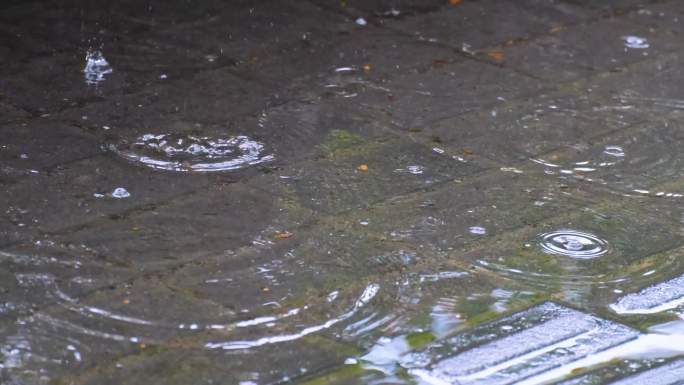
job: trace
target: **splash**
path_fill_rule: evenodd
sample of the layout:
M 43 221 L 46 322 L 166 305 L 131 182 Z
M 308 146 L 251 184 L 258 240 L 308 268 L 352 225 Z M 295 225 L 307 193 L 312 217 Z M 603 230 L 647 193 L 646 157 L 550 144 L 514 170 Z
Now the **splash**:
M 133 144 L 125 143 L 117 145 L 110 145 L 109 148 L 124 159 L 156 169 L 172 171 L 211 172 L 235 170 L 249 166 L 271 161 L 275 159 L 273 155 L 264 155 L 264 144 L 243 135 L 225 138 L 215 138 L 186 135 L 162 134 L 146 134 L 138 138 Z
M 105 80 L 105 76 L 111 74 L 113 70 L 110 64 L 105 58 L 100 50 L 95 50 L 89 49 L 86 54 L 86 63 L 83 70 L 86 84 L 95 86 Z

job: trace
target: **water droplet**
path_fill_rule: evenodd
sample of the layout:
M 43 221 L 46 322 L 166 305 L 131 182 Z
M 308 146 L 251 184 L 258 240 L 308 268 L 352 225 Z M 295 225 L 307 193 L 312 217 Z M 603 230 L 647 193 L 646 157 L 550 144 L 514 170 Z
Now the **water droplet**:
M 616 146 L 606 146 L 604 150 L 604 154 L 616 157 L 624 157 L 625 153 L 622 147 Z
M 480 235 L 484 235 L 486 234 L 486 230 L 484 227 L 478 226 L 473 226 L 469 228 L 469 232 L 472 234 Z
M 237 136 L 225 138 L 216 138 L 166 134 L 147 134 L 140 137 L 132 144 L 126 143 L 108 146 L 111 150 L 126 159 L 152 168 L 173 171 L 184 171 L 207 172 L 233 170 L 273 160 L 273 155 L 263 155 L 264 145 L 246 136 Z
M 561 230 L 540 235 L 541 240 L 540 245 L 543 251 L 553 254 L 568 256 L 573 258 L 586 259 L 596 258 L 606 253 L 608 249 L 607 242 L 591 234 L 570 230 Z
M 423 166 L 417 165 L 410 165 L 407 167 L 407 171 L 412 174 L 417 175 L 423 174 L 425 169 L 424 168 Z
M 97 50 L 91 50 L 89 49 L 86 54 L 86 63 L 83 71 L 86 83 L 89 85 L 96 85 L 105 80 L 105 75 L 112 74 L 113 70 L 109 63 L 104 57 L 101 51 Z
M 623 37 L 625 44 L 626 48 L 637 49 L 645 49 L 649 48 L 650 44 L 648 43 L 647 39 L 641 37 L 635 36 L 627 36 Z

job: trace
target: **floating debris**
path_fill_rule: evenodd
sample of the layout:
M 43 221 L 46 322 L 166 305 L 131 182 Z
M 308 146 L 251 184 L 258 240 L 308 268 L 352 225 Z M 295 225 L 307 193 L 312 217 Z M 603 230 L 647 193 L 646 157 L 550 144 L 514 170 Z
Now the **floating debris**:
M 286 239 L 292 237 L 294 234 L 290 232 L 284 231 L 277 231 L 275 234 L 275 238 L 278 239 Z

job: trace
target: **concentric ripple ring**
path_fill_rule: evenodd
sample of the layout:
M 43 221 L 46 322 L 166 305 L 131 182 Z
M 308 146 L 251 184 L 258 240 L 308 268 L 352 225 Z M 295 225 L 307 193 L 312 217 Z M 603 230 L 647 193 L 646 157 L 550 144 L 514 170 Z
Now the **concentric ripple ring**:
M 561 255 L 581 259 L 590 259 L 600 257 L 608 251 L 608 243 L 592 234 L 571 230 L 560 230 L 552 232 L 546 233 L 540 235 L 540 246 L 544 252 L 552 254 Z

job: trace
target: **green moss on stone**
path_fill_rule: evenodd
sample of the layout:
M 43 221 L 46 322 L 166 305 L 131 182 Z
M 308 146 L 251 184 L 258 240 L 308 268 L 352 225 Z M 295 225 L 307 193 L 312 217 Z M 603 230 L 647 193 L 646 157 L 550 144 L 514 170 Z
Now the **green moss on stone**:
M 436 338 L 431 332 L 426 331 L 422 332 L 417 332 L 411 333 L 406 336 L 406 340 L 409 346 L 413 349 L 419 349 L 425 346 L 436 339 Z

